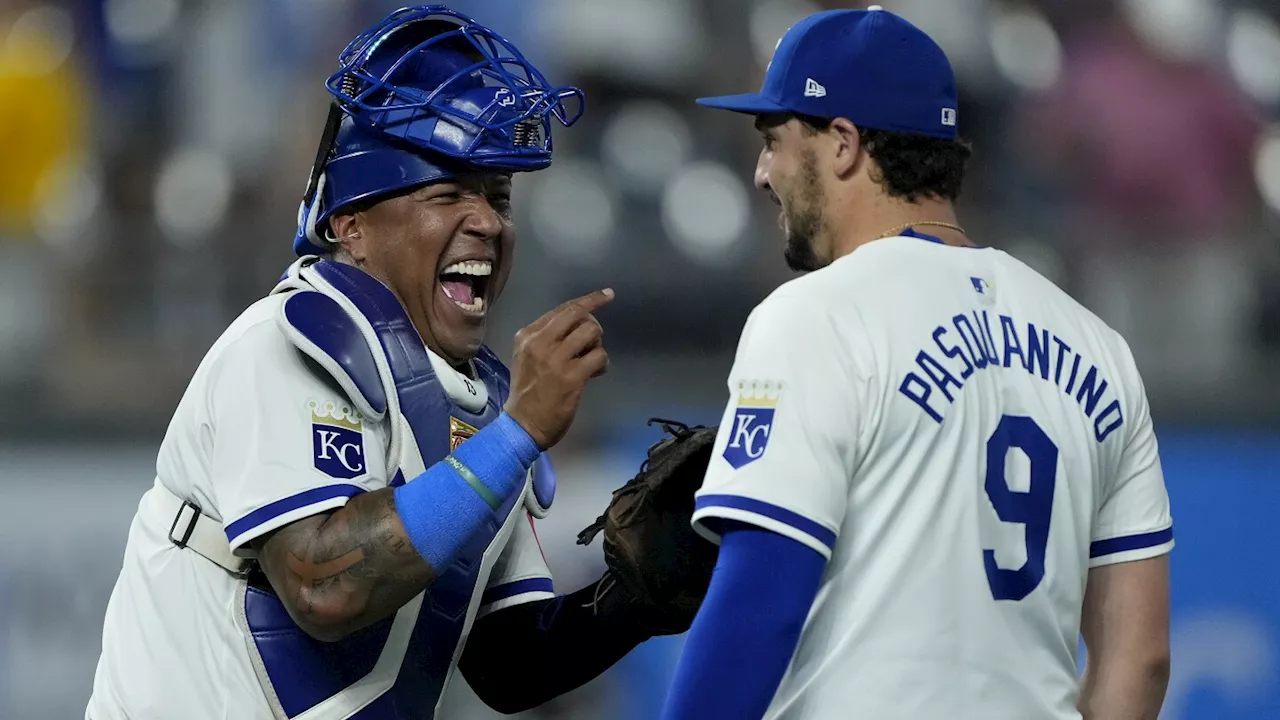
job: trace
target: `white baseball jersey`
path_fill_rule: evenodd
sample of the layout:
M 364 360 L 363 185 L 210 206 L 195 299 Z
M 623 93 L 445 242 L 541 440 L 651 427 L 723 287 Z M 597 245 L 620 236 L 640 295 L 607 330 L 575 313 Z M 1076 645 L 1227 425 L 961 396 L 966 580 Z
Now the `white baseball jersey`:
M 291 522 L 340 507 L 357 494 L 387 487 L 387 423 L 363 420 L 337 386 L 318 375 L 278 328 L 275 318 L 287 295 L 271 295 L 248 308 L 224 333 L 201 363 L 174 415 L 158 454 L 156 483 L 223 523 L 230 548 L 251 558 L 251 540 Z M 86 717 L 92 720 L 255 720 L 272 718 L 272 711 L 254 669 L 250 641 L 234 617 L 245 585 L 225 570 L 192 551 L 180 549 L 169 540 L 170 523 L 146 511 L 146 495 L 130 529 L 122 570 L 107 607 L 101 656 Z M 553 596 L 551 578 L 529 519 L 517 524 L 491 575 L 476 616 L 503 607 Z M 432 355 L 437 374 L 457 405 L 483 407 L 487 397 L 481 384 L 478 395 L 467 391 L 461 375 Z
M 1171 517 L 1145 392 L 1128 347 L 1116 332 L 1026 265 L 995 249 L 948 246 L 926 237 L 898 237 L 869 243 L 823 269 L 785 284 L 755 309 L 745 327 L 729 381 L 730 400 L 694 517 L 695 528 L 715 539 L 713 517 L 745 521 L 798 540 L 829 559 L 795 654 L 766 718 L 1077 719 L 1077 656 L 1085 582 L 1090 567 L 1157 556 L 1173 547 Z

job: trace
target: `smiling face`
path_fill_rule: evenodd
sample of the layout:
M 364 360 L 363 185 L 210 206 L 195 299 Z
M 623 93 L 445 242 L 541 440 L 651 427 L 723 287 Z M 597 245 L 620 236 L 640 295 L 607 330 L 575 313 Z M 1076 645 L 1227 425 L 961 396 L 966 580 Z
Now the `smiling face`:
M 428 348 L 458 366 L 475 356 L 483 343 L 487 318 L 508 277 L 514 243 L 514 232 L 510 214 L 511 176 L 497 173 L 468 173 L 449 181 L 435 183 L 380 201 L 371 206 L 335 214 L 329 221 L 334 234 L 357 266 L 376 277 L 396 294 Z
M 825 216 L 826 194 L 820 181 L 817 152 L 813 146 L 811 134 L 806 132 L 800 120 L 793 117 L 764 115 L 757 118 L 756 127 L 761 134 L 764 145 L 759 158 L 755 175 L 755 186 L 770 193 L 772 200 L 781 207 L 779 222 L 786 236 L 785 258 L 788 266 L 797 271 L 815 271 L 831 262 L 831 251 Z

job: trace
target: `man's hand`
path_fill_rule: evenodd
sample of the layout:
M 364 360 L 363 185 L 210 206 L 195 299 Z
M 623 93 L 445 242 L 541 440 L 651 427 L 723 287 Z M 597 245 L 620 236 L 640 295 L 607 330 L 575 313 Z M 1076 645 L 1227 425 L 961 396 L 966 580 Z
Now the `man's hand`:
M 525 429 L 540 448 L 546 450 L 561 440 L 575 417 L 585 385 L 591 379 L 605 373 L 608 367 L 608 357 L 602 345 L 603 329 L 591 313 L 613 300 L 613 290 L 605 289 L 571 300 L 552 310 L 516 334 L 512 368 L 511 393 L 503 409 Z

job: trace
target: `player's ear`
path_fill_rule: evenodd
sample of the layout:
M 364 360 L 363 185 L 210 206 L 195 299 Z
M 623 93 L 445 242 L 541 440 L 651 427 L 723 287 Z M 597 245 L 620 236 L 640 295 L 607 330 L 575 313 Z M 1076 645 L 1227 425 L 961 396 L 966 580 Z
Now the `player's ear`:
M 333 236 L 354 261 L 358 263 L 363 262 L 367 256 L 367 249 L 361 229 L 363 223 L 361 213 L 357 211 L 337 212 L 329 218 L 329 225 Z
M 844 178 L 854 174 L 860 162 L 861 150 L 860 136 L 856 126 L 846 118 L 836 118 L 830 122 L 829 130 L 836 144 L 832 169 L 839 177 Z

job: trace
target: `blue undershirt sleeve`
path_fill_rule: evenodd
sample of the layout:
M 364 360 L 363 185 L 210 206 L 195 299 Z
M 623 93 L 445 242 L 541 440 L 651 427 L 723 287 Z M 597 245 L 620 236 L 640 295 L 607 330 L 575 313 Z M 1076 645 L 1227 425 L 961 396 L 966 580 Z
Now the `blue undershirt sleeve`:
M 521 426 L 504 412 L 444 459 L 434 464 L 415 479 L 395 490 L 395 505 L 412 545 L 435 570 L 441 572 L 451 564 L 474 534 L 524 486 L 527 472 L 540 453 L 538 446 Z
M 737 720 L 763 717 L 796 650 L 804 623 L 819 588 L 826 562 L 822 555 L 802 543 L 762 528 L 732 521 L 722 521 L 723 539 L 707 596 L 691 628 L 665 706 L 663 720 Z

